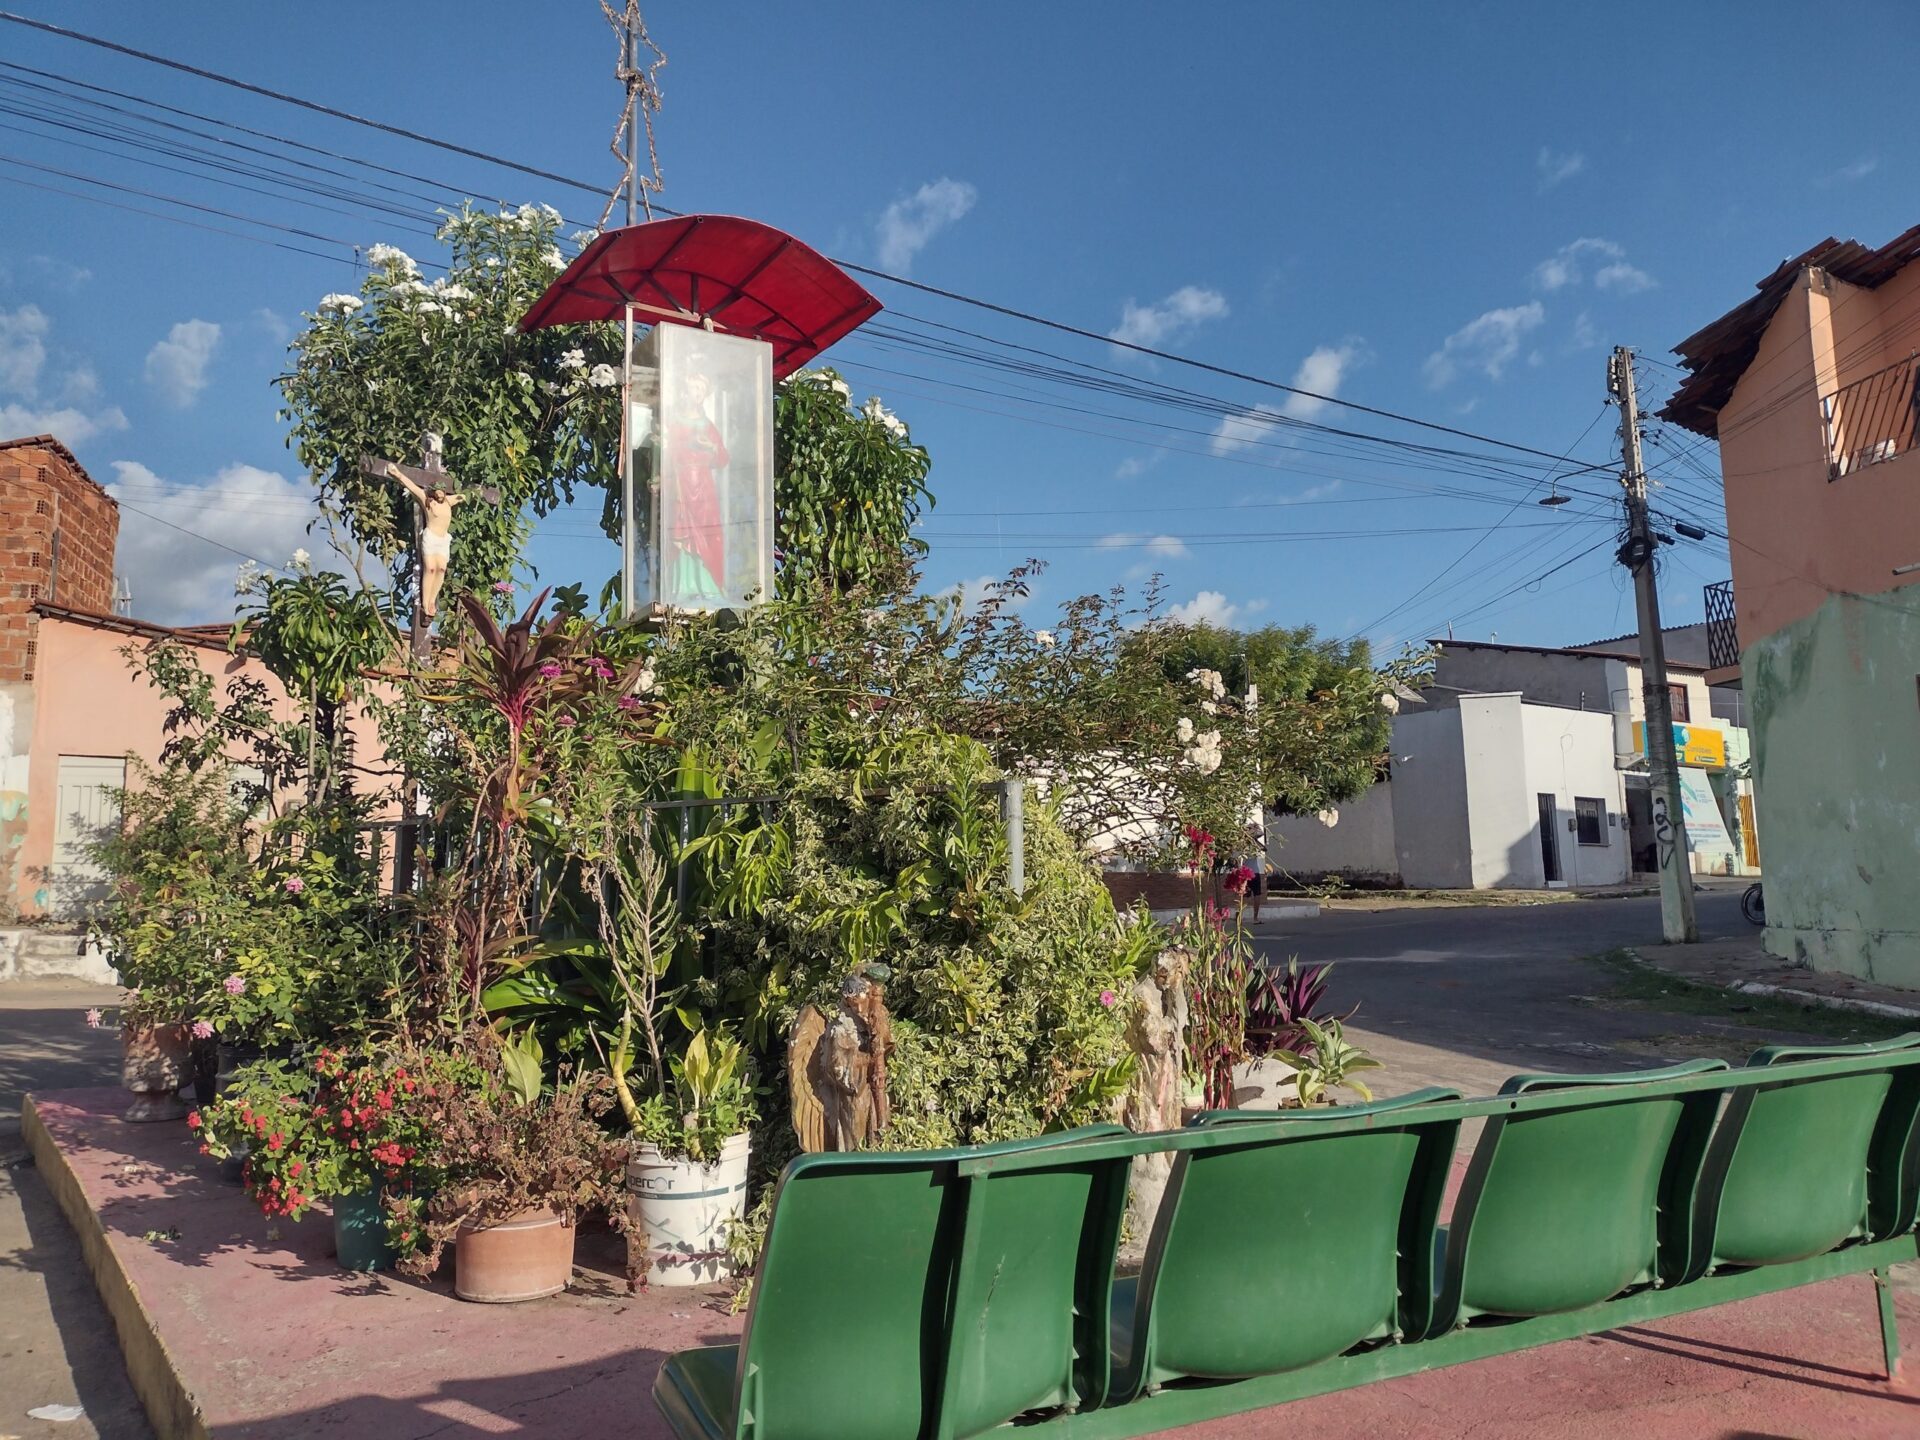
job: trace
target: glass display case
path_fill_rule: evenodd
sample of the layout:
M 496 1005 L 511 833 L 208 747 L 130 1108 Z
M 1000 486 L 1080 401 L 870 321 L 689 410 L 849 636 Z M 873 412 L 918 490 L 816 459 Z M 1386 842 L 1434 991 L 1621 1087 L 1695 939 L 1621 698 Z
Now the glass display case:
M 631 547 L 637 615 L 653 610 L 709 611 L 741 607 L 770 593 L 772 583 L 773 467 L 772 347 L 766 342 L 662 323 L 634 346 L 628 402 L 628 442 L 633 491 Z

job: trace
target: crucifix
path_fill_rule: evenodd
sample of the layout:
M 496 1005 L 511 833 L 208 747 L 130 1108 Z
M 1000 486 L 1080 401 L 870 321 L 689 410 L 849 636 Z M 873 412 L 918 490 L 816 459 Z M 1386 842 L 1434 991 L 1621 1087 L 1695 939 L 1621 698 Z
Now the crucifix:
M 435 616 L 451 553 L 451 525 L 453 508 L 476 495 L 490 503 L 499 504 L 500 492 L 491 485 L 470 493 L 461 491 L 455 478 L 444 468 L 441 436 L 429 431 L 422 438 L 421 466 L 402 465 L 379 457 L 363 456 L 361 464 L 364 473 L 399 483 L 415 502 L 414 519 L 415 554 L 419 570 L 419 603 L 415 610 L 411 635 L 411 649 L 415 660 L 427 658 L 429 626 Z

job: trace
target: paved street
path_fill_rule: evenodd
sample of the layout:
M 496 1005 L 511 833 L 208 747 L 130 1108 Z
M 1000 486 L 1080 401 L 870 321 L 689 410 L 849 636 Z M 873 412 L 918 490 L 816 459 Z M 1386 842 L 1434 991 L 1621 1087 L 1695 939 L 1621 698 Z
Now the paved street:
M 87 1030 L 82 1021 L 87 1007 L 113 1003 L 117 991 L 73 982 L 21 981 L 0 985 L 0 1383 L 0 1437 L 59 1437 L 63 1440 L 142 1440 L 152 1434 L 128 1382 L 114 1335 L 71 1231 L 25 1153 L 20 1134 L 21 1098 L 28 1091 L 113 1083 L 117 1071 L 119 1046 L 113 1030 Z M 84 1417 L 68 1423 L 29 1418 L 27 1411 L 44 1406 L 78 1404 Z

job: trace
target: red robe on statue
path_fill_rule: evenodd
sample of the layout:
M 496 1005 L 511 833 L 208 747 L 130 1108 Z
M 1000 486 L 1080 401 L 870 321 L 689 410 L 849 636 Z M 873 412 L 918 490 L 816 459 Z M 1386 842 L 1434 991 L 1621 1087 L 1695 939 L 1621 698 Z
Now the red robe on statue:
M 668 452 L 676 458 L 674 473 L 676 488 L 674 542 L 683 550 L 696 555 L 709 574 L 715 590 L 725 592 L 725 537 L 717 491 L 716 472 L 729 463 L 729 454 L 718 429 L 711 421 L 667 427 Z

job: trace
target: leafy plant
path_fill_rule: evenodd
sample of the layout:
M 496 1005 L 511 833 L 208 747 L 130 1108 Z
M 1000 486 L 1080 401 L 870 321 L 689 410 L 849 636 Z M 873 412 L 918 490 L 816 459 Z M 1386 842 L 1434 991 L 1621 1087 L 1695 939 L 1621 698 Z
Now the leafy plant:
M 1332 964 L 1321 964 L 1301 968 L 1297 957 L 1291 957 L 1284 971 L 1256 965 L 1249 973 L 1247 1033 L 1249 1054 L 1264 1056 L 1280 1049 L 1303 1055 L 1310 1047 L 1313 1041 L 1302 1022 L 1312 1020 L 1324 1026 L 1330 1018 L 1321 1012 Z M 1343 1021 L 1355 1013 L 1351 1011 L 1335 1019 Z
M 1345 1039 L 1343 1024 L 1338 1018 L 1319 1022 L 1303 1018 L 1300 1023 L 1309 1044 L 1302 1054 L 1280 1048 L 1269 1053 L 1269 1058 L 1295 1071 L 1299 1102 L 1304 1106 L 1330 1102 L 1327 1097 L 1330 1090 L 1343 1087 L 1355 1091 L 1363 1100 L 1372 1101 L 1373 1095 L 1367 1084 L 1356 1077 L 1355 1071 L 1383 1068 L 1381 1062 Z
M 387 1195 L 384 1201 L 390 1233 L 417 1225 L 417 1248 L 398 1262 L 404 1273 L 425 1276 L 436 1270 L 445 1245 L 465 1226 L 494 1225 L 531 1209 L 551 1208 L 571 1225 L 583 1212 L 602 1212 L 617 1230 L 626 1225 L 624 1170 L 628 1151 L 625 1141 L 608 1137 L 600 1122 L 614 1104 L 604 1077 L 566 1078 L 528 1101 L 512 1082 L 498 1046 L 477 1031 L 468 1041 L 472 1067 L 471 1083 L 436 1088 L 420 1105 L 424 1132 L 415 1162 L 437 1182 L 431 1195 Z
M 1200 1080 L 1204 1105 L 1211 1110 L 1232 1106 L 1235 1068 L 1247 1055 L 1248 983 L 1253 964 L 1250 943 L 1238 921 L 1229 929 L 1224 912 L 1205 900 L 1175 933 L 1175 944 L 1185 948 L 1193 958 L 1189 974 L 1188 1067 Z
M 655 1145 L 667 1156 L 683 1155 L 695 1161 L 712 1164 L 726 1141 L 743 1133 L 754 1118 L 754 1099 L 749 1077 L 749 1057 L 739 1042 L 724 1030 L 711 1031 L 703 1027 L 695 1031 L 680 1054 L 669 1059 L 669 1083 L 642 1102 L 634 1139 Z

